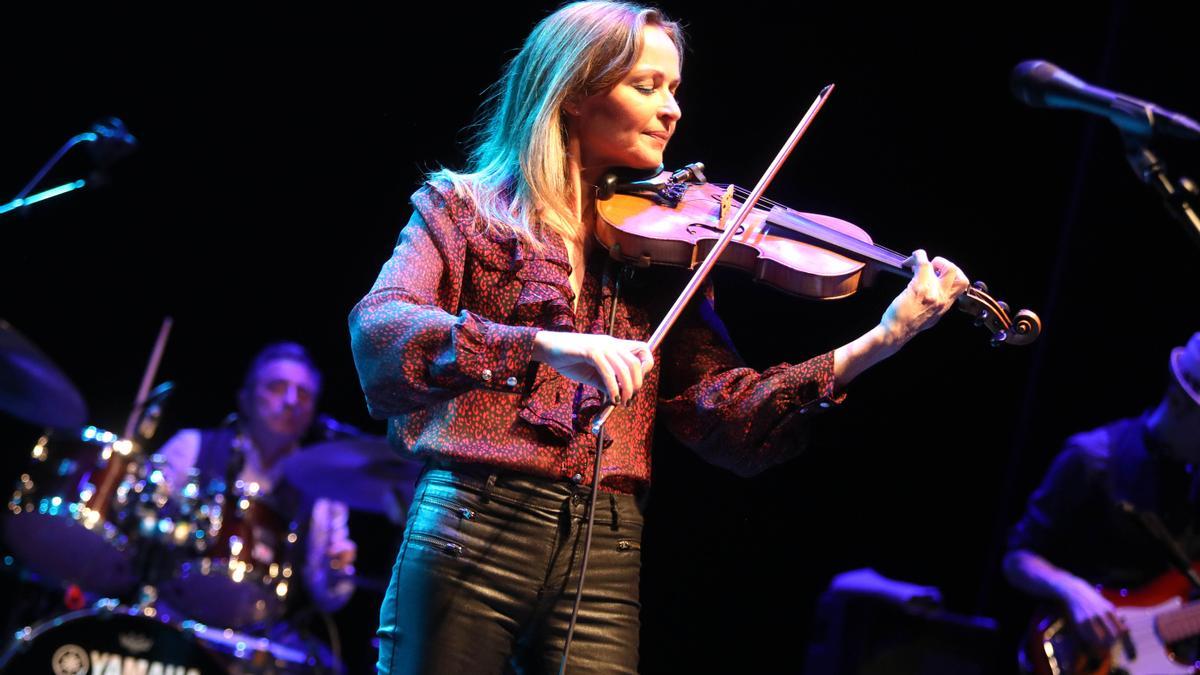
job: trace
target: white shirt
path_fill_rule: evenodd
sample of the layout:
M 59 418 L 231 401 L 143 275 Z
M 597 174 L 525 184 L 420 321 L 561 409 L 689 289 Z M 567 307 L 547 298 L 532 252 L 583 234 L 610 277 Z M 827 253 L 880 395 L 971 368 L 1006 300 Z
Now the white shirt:
M 343 552 L 356 550 L 356 545 L 349 537 L 349 509 L 345 503 L 318 497 L 313 504 L 309 530 L 304 578 L 308 588 L 318 606 L 325 611 L 335 611 L 346 604 L 353 592 L 353 565 L 335 572 L 330 565 L 331 560 Z M 171 438 L 156 452 L 164 457 L 163 475 L 171 492 L 179 492 L 188 481 L 189 470 L 195 467 L 201 447 L 201 432 L 196 429 L 184 429 Z M 242 436 L 245 462 L 237 478 L 247 484 L 257 483 L 262 494 L 270 494 L 274 486 L 282 481 L 282 463 L 278 462 L 268 470 L 263 465 L 261 453 L 248 436 Z

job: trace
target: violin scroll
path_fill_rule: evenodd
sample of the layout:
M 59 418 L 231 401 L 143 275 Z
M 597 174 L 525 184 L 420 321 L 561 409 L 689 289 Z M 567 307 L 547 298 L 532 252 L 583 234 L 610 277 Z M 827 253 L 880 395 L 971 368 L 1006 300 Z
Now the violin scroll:
M 975 317 L 975 325 L 985 327 L 992 335 L 991 346 L 1003 344 L 1018 346 L 1030 344 L 1041 334 L 1041 322 L 1037 314 L 1027 309 L 1021 309 L 1011 316 L 1008 304 L 997 300 L 988 293 L 986 284 L 977 280 L 960 296 L 957 302 L 958 309 Z

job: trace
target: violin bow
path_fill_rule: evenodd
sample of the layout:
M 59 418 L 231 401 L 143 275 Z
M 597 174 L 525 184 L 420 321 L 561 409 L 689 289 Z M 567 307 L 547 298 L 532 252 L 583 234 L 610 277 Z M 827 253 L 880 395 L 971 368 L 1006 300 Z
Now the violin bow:
M 822 89 L 785 143 L 749 195 L 742 203 L 733 220 L 710 250 L 685 287 L 647 342 L 652 352 L 659 347 L 670 329 L 682 314 L 687 304 L 699 289 L 733 237 L 740 229 L 782 166 L 786 161 L 836 86 L 831 83 Z M 611 400 L 593 419 L 591 430 L 594 435 L 601 436 L 605 423 L 615 407 Z

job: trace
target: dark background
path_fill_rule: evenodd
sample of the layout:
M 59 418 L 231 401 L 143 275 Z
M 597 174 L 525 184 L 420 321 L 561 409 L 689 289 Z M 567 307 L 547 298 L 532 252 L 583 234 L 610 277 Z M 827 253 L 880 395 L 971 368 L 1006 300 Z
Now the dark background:
M 1009 94 L 1008 73 L 1022 59 L 1045 58 L 1091 82 L 1198 116 L 1196 11 L 1143 2 L 878 9 L 859 2 L 792 8 L 752 1 L 714 7 L 668 1 L 661 6 L 686 22 L 690 41 L 680 98 L 684 118 L 666 156 L 669 168 L 701 159 L 712 180 L 752 185 L 822 85 L 835 81 L 839 88 L 768 194 L 794 208 L 837 215 L 865 227 L 881 245 L 947 256 L 1012 304 L 1038 310 L 1046 326 L 1042 340 L 1028 348 L 989 349 L 985 333 L 957 314 L 854 383 L 844 408 L 821 419 L 808 454 L 748 481 L 707 466 L 664 434 L 658 440 L 643 567 L 643 672 L 795 672 L 801 669 L 815 598 L 837 571 L 870 564 L 889 576 L 941 587 L 951 610 L 1011 619 L 1025 609 L 997 573 L 1002 537 L 1066 434 L 1141 411 L 1161 394 L 1168 350 L 1199 328 L 1196 275 L 1200 251 L 1127 167 L 1115 129 L 1082 113 L 1029 109 Z M 90 403 L 90 423 L 120 431 L 163 316 L 176 320 L 159 378 L 178 383 L 163 430 L 214 425 L 234 407 L 233 394 L 251 355 L 267 341 L 290 339 L 308 344 L 326 373 L 322 411 L 370 430 L 384 429 L 367 417 L 348 346 L 346 314 L 371 284 L 409 213 L 407 199 L 429 167 L 462 165 L 462 142 L 484 89 L 550 4 L 303 10 L 281 4 L 191 14 L 38 16 L 9 25 L 0 141 L 0 202 L 15 194 L 58 145 L 105 114 L 120 116 L 142 143 L 139 152 L 113 167 L 109 183 L 0 217 L 0 313 L 57 361 Z M 901 286 L 894 277 L 840 303 L 801 302 L 719 270 L 718 307 L 746 361 L 760 368 L 830 350 L 869 329 Z M 354 672 L 367 670 L 379 595 L 363 590 L 336 618 Z M 364 575 L 385 578 L 398 535 L 379 517 L 356 515 L 352 524 Z M 6 418 L 0 422 L 0 481 L 14 478 L 38 430 Z M 1159 145 L 1171 168 L 1195 175 L 1195 146 Z M 89 171 L 82 152 L 65 160 L 47 186 Z

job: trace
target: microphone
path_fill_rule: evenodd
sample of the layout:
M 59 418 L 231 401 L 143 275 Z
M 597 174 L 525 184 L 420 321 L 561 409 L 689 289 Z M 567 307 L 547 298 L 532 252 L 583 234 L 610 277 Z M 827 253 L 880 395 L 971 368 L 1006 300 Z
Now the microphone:
M 1187 140 L 1200 140 L 1200 123 L 1184 115 L 1161 108 L 1155 104 L 1089 84 L 1051 63 L 1037 59 L 1018 64 L 1012 72 L 1011 87 L 1015 96 L 1025 104 L 1035 107 L 1074 109 L 1106 117 L 1122 131 L 1142 137 L 1169 136 Z
M 90 142 L 87 148 L 94 162 L 102 168 L 106 168 L 118 160 L 132 153 L 136 148 L 138 143 L 136 138 L 130 133 L 124 123 L 118 117 L 106 117 L 93 124 L 85 135 Z
M 33 190 L 70 149 L 81 143 L 88 143 L 88 150 L 94 162 L 100 170 L 105 169 L 114 162 L 130 154 L 137 147 L 137 141 L 118 117 L 106 117 L 93 124 L 88 131 L 77 134 L 69 139 L 47 162 L 9 203 L 0 205 L 0 214 L 68 192 L 79 189 L 89 182 L 103 182 L 101 173 L 97 171 L 89 181 L 80 180 L 42 192 L 26 199 Z
M 140 419 L 136 427 L 138 435 L 144 442 L 152 439 L 156 432 L 167 400 L 175 387 L 174 383 L 170 381 L 165 381 L 153 389 L 147 397 L 140 414 Z

